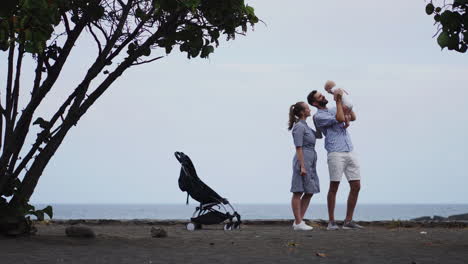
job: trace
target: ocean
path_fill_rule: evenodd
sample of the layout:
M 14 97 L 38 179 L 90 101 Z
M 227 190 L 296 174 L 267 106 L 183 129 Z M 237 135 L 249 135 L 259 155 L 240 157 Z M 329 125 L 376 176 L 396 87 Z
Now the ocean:
M 159 220 L 180 219 L 182 220 L 191 218 L 197 204 L 192 203 L 188 205 L 182 204 L 52 204 L 54 211 L 53 219 L 150 219 Z M 353 219 L 363 221 L 394 220 L 407 220 L 422 216 L 431 216 L 436 215 L 445 217 L 457 214 L 468 213 L 468 204 L 358 204 Z M 242 219 L 293 219 L 292 212 L 289 204 L 232 204 L 237 212 L 241 215 Z M 306 219 L 327 219 L 327 208 L 326 204 L 311 204 L 306 214 Z M 346 204 L 338 204 L 335 213 L 335 218 L 338 220 L 345 218 Z M 36 209 L 42 209 L 47 204 L 35 204 Z

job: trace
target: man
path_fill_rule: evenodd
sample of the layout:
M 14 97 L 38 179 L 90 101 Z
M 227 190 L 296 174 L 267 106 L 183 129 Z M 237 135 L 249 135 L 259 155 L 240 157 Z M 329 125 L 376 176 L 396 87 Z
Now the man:
M 336 194 L 343 174 L 344 173 L 350 185 L 350 192 L 348 197 L 346 217 L 342 229 L 361 229 L 362 227 L 353 221 L 353 215 L 356 205 L 360 188 L 360 168 L 356 157 L 353 151 L 353 147 L 349 133 L 347 131 L 346 119 L 344 114 L 342 100 L 342 90 L 335 95 L 336 108 L 327 109 L 328 100 L 319 92 L 314 90 L 307 97 L 308 103 L 318 109 L 313 118 L 317 127 L 325 136 L 325 148 L 328 153 L 328 164 L 330 179 L 330 185 L 327 199 L 329 218 L 329 222 L 327 230 L 338 230 L 339 228 L 335 221 L 334 213 L 335 209 Z M 355 112 L 351 112 L 350 122 L 356 120 Z

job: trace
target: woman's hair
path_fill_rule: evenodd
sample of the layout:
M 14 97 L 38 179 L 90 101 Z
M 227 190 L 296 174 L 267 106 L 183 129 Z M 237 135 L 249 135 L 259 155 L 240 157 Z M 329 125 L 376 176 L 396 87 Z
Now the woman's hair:
M 300 116 L 300 113 L 305 110 L 305 106 L 304 108 L 305 103 L 303 102 L 298 102 L 290 106 L 289 115 L 288 130 L 291 130 L 294 124 L 295 123 L 299 120 Z

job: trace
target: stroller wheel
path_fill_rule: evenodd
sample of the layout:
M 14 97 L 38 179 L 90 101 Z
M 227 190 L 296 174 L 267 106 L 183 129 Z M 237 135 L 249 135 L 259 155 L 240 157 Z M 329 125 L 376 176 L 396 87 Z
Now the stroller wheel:
M 240 222 L 234 222 L 232 228 L 234 230 L 239 230 L 240 228 Z
M 192 231 L 200 229 L 202 229 L 202 225 L 197 223 L 196 223 L 191 222 L 186 225 L 187 230 Z
M 226 223 L 224 226 L 224 230 L 228 231 L 226 230 L 232 230 L 233 228 L 233 224 L 229 223 Z
M 196 229 L 196 225 L 193 223 L 191 222 L 187 224 L 186 227 L 188 231 L 194 231 Z

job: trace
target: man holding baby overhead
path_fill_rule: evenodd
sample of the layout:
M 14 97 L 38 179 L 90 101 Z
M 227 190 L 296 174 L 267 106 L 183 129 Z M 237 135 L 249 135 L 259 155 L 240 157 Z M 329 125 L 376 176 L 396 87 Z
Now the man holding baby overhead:
M 360 188 L 360 167 L 357 159 L 353 151 L 353 145 L 349 134 L 347 130 L 350 121 L 356 121 L 356 116 L 352 109 L 352 104 L 347 100 L 343 102 L 343 95 L 345 91 L 339 88 L 335 88 L 335 83 L 329 80 L 325 85 L 325 91 L 333 94 L 336 102 L 336 108 L 327 108 L 328 101 L 323 94 L 315 90 L 310 93 L 307 98 L 309 104 L 319 109 L 313 118 L 318 130 L 320 130 L 325 136 L 325 148 L 328 153 L 328 164 L 330 179 L 330 186 L 327 199 L 329 218 L 329 222 L 327 230 L 338 230 L 339 228 L 335 221 L 334 213 L 335 207 L 336 195 L 343 173 L 344 173 L 350 185 L 350 192 L 348 197 L 346 217 L 342 229 L 361 229 L 362 227 L 353 221 L 354 210 L 356 206 Z

